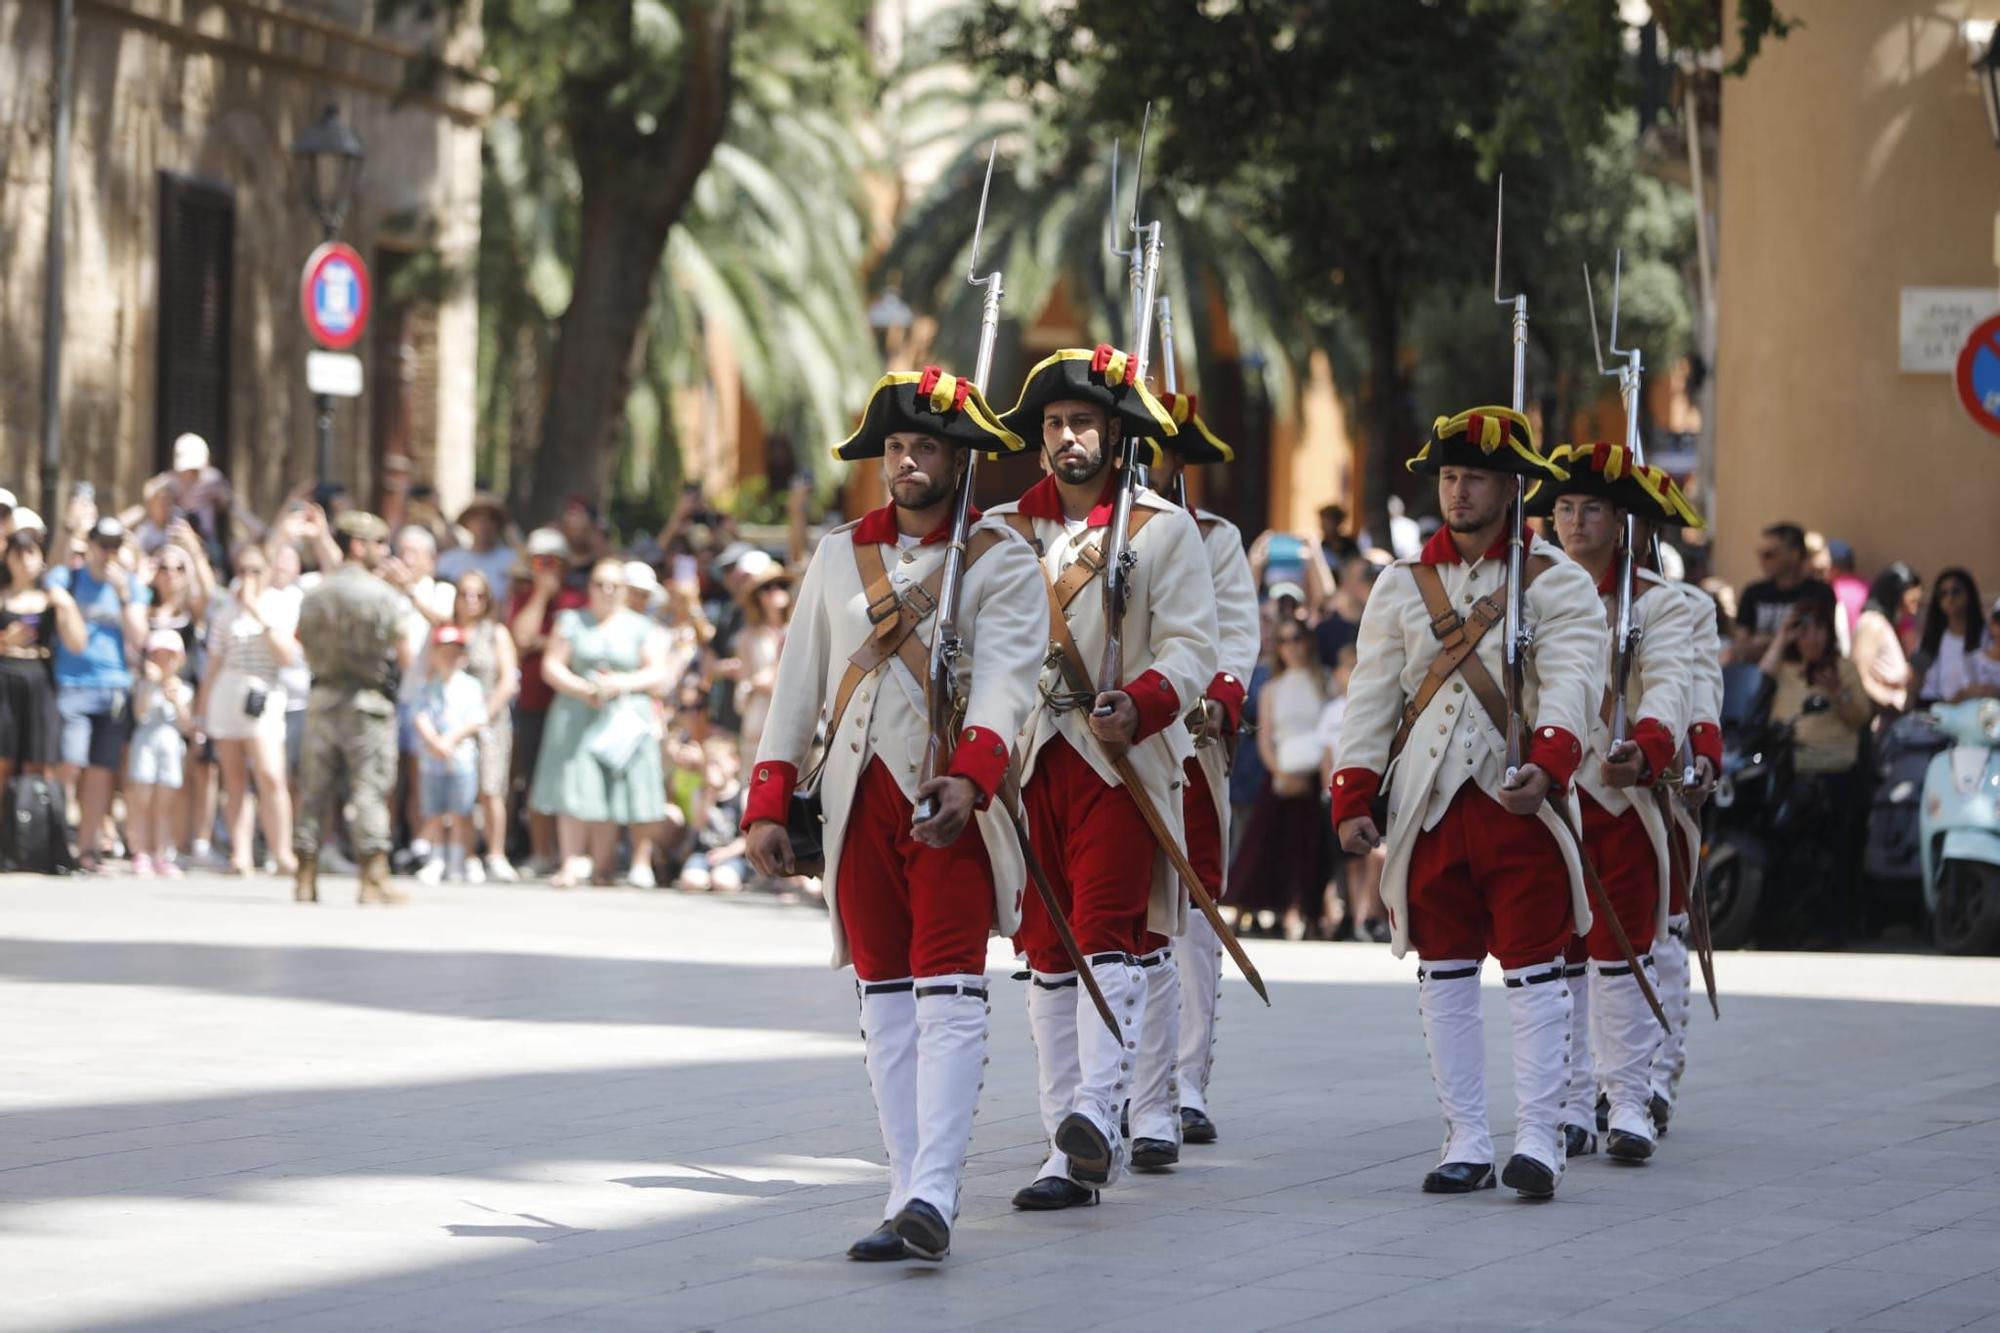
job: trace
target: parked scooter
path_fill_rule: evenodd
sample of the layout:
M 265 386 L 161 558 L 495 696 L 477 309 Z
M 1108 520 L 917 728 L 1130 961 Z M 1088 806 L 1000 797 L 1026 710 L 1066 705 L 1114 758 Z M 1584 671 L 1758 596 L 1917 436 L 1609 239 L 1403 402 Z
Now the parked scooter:
M 1953 744 L 1932 759 L 1924 781 L 1921 827 L 1924 895 L 1937 948 L 1948 954 L 1979 954 L 2000 951 L 2000 699 L 1978 699 L 1932 706 L 1931 717 Z
M 1783 791 L 1790 785 L 1792 749 L 1788 729 L 1773 729 L 1761 715 L 1762 677 L 1755 665 L 1739 664 L 1726 669 L 1722 716 L 1723 762 L 1704 823 L 1705 882 L 1713 947 L 1719 950 L 1744 948 L 1753 941 L 1774 858 L 1772 825 Z

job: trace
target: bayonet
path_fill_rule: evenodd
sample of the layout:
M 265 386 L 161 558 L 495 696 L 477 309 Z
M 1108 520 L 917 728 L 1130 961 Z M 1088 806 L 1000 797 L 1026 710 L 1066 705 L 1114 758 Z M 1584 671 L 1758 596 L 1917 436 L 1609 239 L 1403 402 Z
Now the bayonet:
M 1523 760 L 1523 681 L 1526 655 L 1531 643 L 1531 632 L 1526 625 L 1524 580 L 1525 568 L 1525 476 L 1514 472 L 1514 496 L 1508 514 L 1507 593 L 1504 632 L 1504 682 L 1507 708 L 1506 777 L 1510 783 Z M 1525 411 L 1525 376 L 1528 317 L 1526 293 L 1502 295 L 1502 250 L 1504 230 L 1504 175 L 1500 176 L 1496 193 L 1496 217 L 1493 297 L 1496 305 L 1512 308 L 1512 372 L 1511 405 L 1516 412 Z

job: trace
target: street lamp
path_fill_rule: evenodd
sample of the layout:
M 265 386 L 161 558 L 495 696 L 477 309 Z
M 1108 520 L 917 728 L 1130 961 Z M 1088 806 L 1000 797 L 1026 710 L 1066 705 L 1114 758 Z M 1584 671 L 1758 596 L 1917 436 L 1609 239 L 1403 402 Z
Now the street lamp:
M 306 204 L 321 225 L 324 242 L 333 242 L 352 202 L 365 157 L 365 146 L 351 128 L 343 121 L 337 104 L 327 103 L 320 116 L 299 135 L 290 149 L 301 165 Z M 321 482 L 332 480 L 334 457 L 333 397 L 320 392 L 314 398 L 318 452 L 318 470 Z
M 301 162 L 306 201 L 329 240 L 336 235 L 351 203 L 366 154 L 362 141 L 342 119 L 337 104 L 327 103 L 320 116 L 297 137 L 290 150 Z

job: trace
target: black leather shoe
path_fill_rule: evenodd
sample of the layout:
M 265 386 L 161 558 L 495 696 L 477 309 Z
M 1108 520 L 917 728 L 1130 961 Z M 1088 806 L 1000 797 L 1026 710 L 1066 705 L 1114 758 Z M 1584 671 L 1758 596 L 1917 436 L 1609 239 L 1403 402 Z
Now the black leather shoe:
M 1030 1211 L 1053 1211 L 1097 1204 L 1098 1193 L 1083 1187 L 1066 1178 L 1050 1176 L 1040 1178 L 1017 1192 L 1012 1199 L 1013 1208 Z
M 940 1260 L 949 1252 L 950 1226 L 932 1205 L 920 1199 L 912 1199 L 897 1215 L 890 1225 L 912 1257 L 932 1261 Z
M 1492 1165 L 1488 1163 L 1449 1162 L 1442 1165 L 1425 1176 L 1422 1185 L 1423 1192 L 1437 1194 L 1465 1194 L 1496 1187 Z
M 1610 1109 L 1608 1094 L 1600 1093 L 1595 1106 L 1597 1128 L 1600 1133 L 1605 1133 L 1610 1128 L 1608 1124 Z
M 1189 1144 L 1211 1144 L 1217 1141 L 1218 1131 L 1213 1121 L 1202 1110 L 1183 1106 L 1180 1111 L 1183 1142 Z
M 1502 1172 L 1502 1182 L 1524 1197 L 1534 1199 L 1548 1199 L 1554 1196 L 1557 1179 L 1555 1173 L 1542 1163 L 1526 1155 L 1514 1154 Z
M 1573 1158 L 1595 1154 L 1598 1150 L 1598 1139 L 1596 1135 L 1583 1127 L 1575 1124 L 1566 1124 L 1564 1128 L 1565 1146 L 1565 1157 Z
M 1089 1116 L 1073 1111 L 1060 1123 L 1055 1136 L 1055 1147 L 1069 1157 L 1069 1178 L 1085 1188 L 1108 1183 L 1113 1163 L 1113 1146 Z
M 1664 1096 L 1655 1092 L 1649 1100 L 1648 1111 L 1658 1137 L 1665 1137 L 1673 1110 L 1672 1103 Z
M 1179 1145 L 1171 1141 L 1147 1138 L 1133 1140 L 1130 1164 L 1137 1169 L 1151 1171 L 1162 1171 L 1178 1163 L 1180 1154 Z
M 892 1228 L 892 1224 L 886 1220 L 874 1231 L 853 1243 L 847 1250 L 847 1256 L 852 1260 L 867 1262 L 895 1261 L 910 1257 L 904 1241 Z
M 1642 1136 L 1622 1130 L 1611 1130 L 1606 1143 L 1606 1156 L 1615 1161 L 1628 1164 L 1639 1164 L 1648 1160 L 1654 1153 L 1654 1145 L 1652 1141 Z

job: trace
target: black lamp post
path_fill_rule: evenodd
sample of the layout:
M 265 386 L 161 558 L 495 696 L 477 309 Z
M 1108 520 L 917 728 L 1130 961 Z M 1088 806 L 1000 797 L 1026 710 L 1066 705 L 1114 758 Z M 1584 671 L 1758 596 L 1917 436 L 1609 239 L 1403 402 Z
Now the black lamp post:
M 1978 77 L 1990 133 L 1996 144 L 2000 147 L 2000 29 L 1996 29 L 1994 36 L 1985 54 L 1973 62 L 1973 71 Z
M 328 103 L 318 118 L 299 135 L 290 149 L 299 161 L 306 204 L 321 225 L 324 242 L 334 240 L 351 204 L 365 158 L 365 148 L 357 134 L 342 120 L 337 104 Z M 332 480 L 334 456 L 333 401 L 329 394 L 314 395 L 318 446 L 318 471 L 321 482 Z

